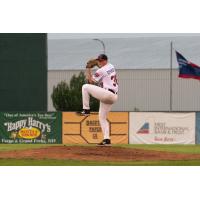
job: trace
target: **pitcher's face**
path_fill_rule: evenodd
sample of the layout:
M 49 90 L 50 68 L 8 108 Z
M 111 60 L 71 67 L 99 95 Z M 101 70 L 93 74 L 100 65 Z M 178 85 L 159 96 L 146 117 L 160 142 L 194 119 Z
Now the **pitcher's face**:
M 100 67 L 102 67 L 106 65 L 108 61 L 106 60 L 99 60 Z

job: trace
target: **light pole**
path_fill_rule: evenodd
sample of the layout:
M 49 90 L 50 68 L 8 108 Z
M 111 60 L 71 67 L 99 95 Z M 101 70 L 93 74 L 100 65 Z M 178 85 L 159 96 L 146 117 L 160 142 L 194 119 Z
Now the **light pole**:
M 171 40 L 170 47 L 170 111 L 172 111 L 173 107 L 172 109 L 173 104 L 172 106 L 173 100 L 173 95 L 172 97 L 173 93 L 173 89 L 172 84 L 173 79 L 172 78 L 173 74 L 171 73 L 173 73 L 172 68 L 173 70 L 173 43 Z
M 103 52 L 105 55 L 105 45 L 103 41 L 99 39 L 94 39 L 92 40 L 97 41 L 101 43 L 103 47 Z

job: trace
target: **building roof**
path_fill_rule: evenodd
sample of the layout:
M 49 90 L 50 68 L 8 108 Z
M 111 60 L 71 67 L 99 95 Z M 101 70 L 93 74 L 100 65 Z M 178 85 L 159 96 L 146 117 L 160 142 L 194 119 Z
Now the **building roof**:
M 165 68 L 165 69 L 170 67 L 170 42 L 173 41 L 173 45 L 175 49 L 181 53 L 188 59 L 194 63 L 200 64 L 200 36 L 196 35 L 192 36 L 191 35 L 187 36 L 184 35 L 180 36 L 175 35 L 165 36 L 162 37 L 157 35 L 155 36 L 152 35 L 150 36 L 144 34 L 141 36 L 137 34 L 137 37 L 125 38 L 102 38 L 106 48 L 106 53 L 108 56 L 111 63 L 114 64 L 117 69 L 134 69 Z M 48 69 L 81 69 L 85 67 L 87 60 L 91 58 L 95 58 L 98 54 L 102 53 L 102 47 L 101 43 L 92 39 L 88 38 L 82 39 L 48 39 Z M 173 53 L 173 68 L 178 68 L 176 60 L 174 50 Z

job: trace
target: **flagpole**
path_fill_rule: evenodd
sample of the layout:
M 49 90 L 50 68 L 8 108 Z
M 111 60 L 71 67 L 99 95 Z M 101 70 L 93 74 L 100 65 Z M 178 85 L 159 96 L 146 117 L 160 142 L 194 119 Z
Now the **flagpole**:
M 172 77 L 173 73 L 172 75 L 173 60 L 173 43 L 171 40 L 170 47 L 170 113 L 172 110 L 172 99 L 173 101 L 172 96 L 173 98 L 172 94 L 173 96 L 172 89 Z

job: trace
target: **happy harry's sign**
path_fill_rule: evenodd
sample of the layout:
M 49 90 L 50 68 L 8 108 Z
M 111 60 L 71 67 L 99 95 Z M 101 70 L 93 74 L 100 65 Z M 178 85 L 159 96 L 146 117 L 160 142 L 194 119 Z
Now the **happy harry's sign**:
M 10 113 L 0 113 L 0 143 L 40 143 L 61 143 L 61 113 L 57 112 L 51 112 L 47 113 L 43 112 L 35 113 L 37 112 L 25 113 L 12 113 L 8 112 Z

